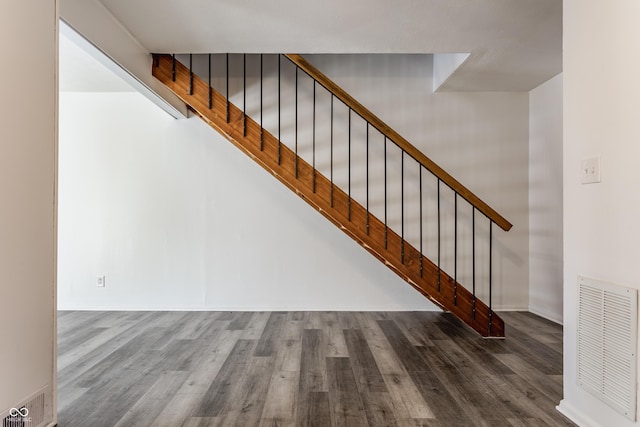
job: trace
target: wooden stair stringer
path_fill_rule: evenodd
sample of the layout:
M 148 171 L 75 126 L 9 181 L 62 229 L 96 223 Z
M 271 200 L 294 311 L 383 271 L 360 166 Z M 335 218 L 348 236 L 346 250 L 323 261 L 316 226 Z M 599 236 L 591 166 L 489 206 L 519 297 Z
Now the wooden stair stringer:
M 189 94 L 191 75 L 189 69 L 179 62 L 175 61 L 175 82 L 172 77 L 173 59 L 168 55 L 154 55 L 153 75 L 170 89 L 188 105 L 190 111 L 197 115 L 277 179 L 300 197 L 423 295 L 443 309 L 452 313 L 484 337 L 504 337 L 504 322 L 495 312 L 491 312 L 491 331 L 489 331 L 489 307 L 479 299 L 475 298 L 475 317 L 473 308 L 474 297 L 468 290 L 454 280 L 426 257 L 380 221 L 342 190 L 267 131 L 233 104 L 228 104 L 229 118 L 227 122 L 227 99 L 211 87 L 212 109 L 209 108 L 209 86 L 205 81 L 193 74 L 193 94 Z M 385 248 L 385 228 L 388 242 Z M 246 119 L 246 135 L 244 128 Z M 404 246 L 404 260 L 402 255 Z

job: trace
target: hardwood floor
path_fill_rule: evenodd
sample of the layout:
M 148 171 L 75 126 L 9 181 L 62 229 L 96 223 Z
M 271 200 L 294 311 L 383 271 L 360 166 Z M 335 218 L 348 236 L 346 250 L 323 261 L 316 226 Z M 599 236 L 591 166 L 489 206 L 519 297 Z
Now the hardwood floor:
M 59 312 L 58 327 L 58 426 L 89 426 L 277 426 L 300 425 L 329 426 L 573 426 L 554 408 L 562 396 L 562 327 L 525 312 L 502 313 L 507 326 L 507 340 L 484 340 L 450 314 L 432 312 Z

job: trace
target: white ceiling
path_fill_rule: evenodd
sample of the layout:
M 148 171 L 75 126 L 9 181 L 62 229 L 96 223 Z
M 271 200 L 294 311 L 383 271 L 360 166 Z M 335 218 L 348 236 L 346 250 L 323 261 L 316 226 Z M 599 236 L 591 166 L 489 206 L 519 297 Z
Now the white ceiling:
M 159 53 L 204 53 L 227 52 L 262 53 L 471 53 L 470 57 L 442 87 L 446 90 L 491 90 L 528 91 L 562 71 L 562 0 L 325 0 L 319 1 L 297 0 L 158 0 L 98 0 L 148 51 Z

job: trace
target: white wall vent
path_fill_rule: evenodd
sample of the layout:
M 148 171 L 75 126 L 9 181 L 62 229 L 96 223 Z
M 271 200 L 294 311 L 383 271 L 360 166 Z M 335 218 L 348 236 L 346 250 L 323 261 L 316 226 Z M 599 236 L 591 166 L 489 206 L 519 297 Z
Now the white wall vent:
M 577 382 L 579 386 L 591 393 L 631 420 L 636 421 L 636 410 L 637 330 L 637 290 L 579 276 L 578 285 Z
M 52 421 L 52 395 L 50 386 L 47 386 L 30 397 L 24 400 L 0 415 L 1 427 L 40 427 L 44 426 Z

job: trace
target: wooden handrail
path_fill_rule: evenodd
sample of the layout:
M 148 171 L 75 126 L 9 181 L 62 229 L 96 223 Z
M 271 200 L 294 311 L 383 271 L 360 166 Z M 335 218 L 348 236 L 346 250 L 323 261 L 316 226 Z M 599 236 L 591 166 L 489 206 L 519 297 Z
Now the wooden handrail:
M 482 200 L 424 154 L 345 91 L 300 55 L 296 54 L 285 54 L 286 57 L 355 112 L 422 165 L 453 190 L 505 231 L 509 231 L 513 225 Z

